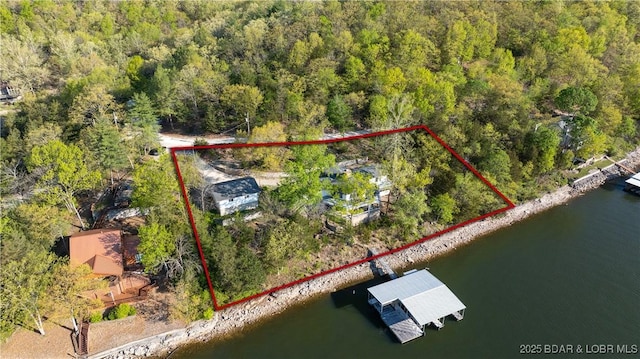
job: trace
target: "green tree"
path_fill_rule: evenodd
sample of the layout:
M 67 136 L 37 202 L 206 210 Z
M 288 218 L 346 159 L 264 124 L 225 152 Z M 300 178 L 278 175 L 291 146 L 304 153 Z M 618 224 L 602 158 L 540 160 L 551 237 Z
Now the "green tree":
M 240 85 L 228 85 L 224 87 L 220 96 L 220 100 L 226 107 L 230 109 L 238 115 L 242 115 L 249 125 L 250 118 L 255 116 L 257 110 L 263 100 L 262 92 L 256 86 Z
M 309 248 L 309 244 L 315 242 L 314 235 L 318 229 L 316 225 L 302 216 L 295 216 L 285 219 L 279 219 L 269 230 L 265 237 L 263 244 L 265 264 L 271 269 L 280 272 L 287 260 L 300 256 Z
M 54 205 L 63 202 L 68 209 L 76 214 L 81 226 L 85 229 L 85 224 L 77 208 L 75 196 L 80 191 L 93 189 L 100 181 L 100 172 L 90 170 L 84 161 L 84 154 L 81 149 L 74 145 L 67 145 L 57 139 L 44 145 L 34 147 L 27 161 L 27 167 L 30 172 L 37 172 L 40 176 L 36 186 L 39 190 L 38 197 L 42 198 L 46 203 Z
M 134 55 L 129 61 L 126 71 L 126 76 L 130 79 L 131 85 L 134 89 L 138 90 L 142 88 L 144 78 L 142 74 L 141 74 L 144 63 L 144 59 L 138 55 Z
M 420 234 L 420 228 L 424 222 L 424 217 L 430 210 L 427 201 L 426 193 L 421 189 L 415 189 L 406 192 L 400 196 L 393 206 L 393 216 L 394 226 L 404 239 L 413 239 Z
M 131 100 L 131 104 L 128 110 L 128 120 L 137 127 L 145 127 L 149 126 L 159 130 L 157 115 L 152 102 L 146 94 L 142 92 L 139 92 L 134 94 Z
M 246 244 L 241 246 L 238 250 L 236 264 L 239 277 L 239 282 L 240 290 L 245 293 L 248 292 L 252 294 L 260 289 L 266 278 L 266 273 L 260 260 L 255 252 Z
M 171 78 L 169 70 L 164 69 L 162 66 L 158 66 L 151 81 L 151 87 L 153 91 L 152 97 L 154 102 L 160 116 L 168 120 L 172 129 L 174 129 L 174 118 L 178 112 L 180 104 Z
M 281 170 L 283 165 L 288 158 L 289 152 L 285 146 L 275 146 L 273 147 L 254 147 L 243 151 L 243 155 L 248 159 L 252 161 L 256 161 L 260 167 L 267 170 L 276 171 Z M 252 143 L 286 142 L 287 136 L 284 130 L 284 124 L 272 121 L 268 121 L 264 126 L 255 127 L 251 133 L 247 142 Z
M 128 110 L 128 117 L 132 124 L 132 129 L 135 136 L 134 142 L 141 151 L 142 155 L 148 155 L 152 149 L 159 147 L 159 140 L 158 133 L 160 129 L 156 112 L 151 101 L 147 95 L 143 93 L 135 93 L 131 101 L 131 105 Z
M 236 269 L 236 263 L 237 249 L 236 244 L 232 238 L 230 233 L 224 228 L 216 228 L 215 232 L 212 231 L 212 238 L 209 244 L 203 243 L 203 247 L 208 253 L 208 264 L 210 268 L 211 278 L 215 285 L 227 294 L 235 289 L 238 284 Z
M 435 196 L 431 201 L 431 207 L 434 213 L 441 222 L 442 223 L 447 224 L 452 222 L 455 216 L 459 211 L 455 199 L 451 197 L 449 193 L 445 193 Z
M 412 73 L 417 69 L 427 66 L 434 68 L 438 63 L 439 51 L 431 41 L 412 29 L 403 31 L 397 35 L 396 44 L 396 48 L 392 51 L 395 63 L 404 69 L 410 69 Z
M 45 335 L 44 324 L 44 317 L 47 313 L 45 312 L 48 302 L 53 299 L 49 297 L 48 290 L 53 280 L 52 269 L 56 263 L 55 255 L 42 251 L 30 251 L 21 259 L 4 264 L 0 270 L 2 281 L 0 288 L 0 314 L 2 321 L 37 330 L 41 335 Z
M 370 181 L 371 176 L 365 174 L 360 172 L 355 172 L 355 173 L 340 175 L 336 180 L 333 190 L 333 196 L 337 203 L 336 208 L 343 211 L 347 214 L 351 215 L 355 214 L 358 210 L 357 206 L 363 203 L 370 202 L 375 199 L 375 195 L 376 185 Z
M 460 220 L 470 219 L 497 209 L 500 204 L 500 200 L 494 192 L 492 191 L 474 175 L 469 172 L 456 175 L 456 188 L 452 192 L 452 196 L 456 201 L 460 210 Z M 489 174 L 486 179 L 495 183 L 495 181 Z
M 415 163 L 408 161 L 406 157 L 401 155 L 397 155 L 388 160 L 383 161 L 383 168 L 386 174 L 387 173 L 390 180 L 393 185 L 391 198 L 400 196 L 412 188 L 424 189 L 428 185 L 432 183 L 433 179 L 430 174 L 431 168 L 428 166 L 419 169 Z
M 335 156 L 331 154 L 326 154 L 327 148 L 323 145 L 302 145 L 291 148 L 293 159 L 285 164 L 285 171 L 288 175 L 281 185 L 278 188 L 278 197 L 283 201 L 291 205 L 295 208 L 299 209 L 307 205 L 314 205 L 320 202 L 322 198 L 321 191 L 323 187 L 320 177 L 321 174 L 335 164 Z
M 204 248 L 208 254 L 210 270 L 215 287 L 221 291 L 224 297 L 233 299 L 245 296 L 249 293 L 254 293 L 265 280 L 265 272 L 259 259 L 254 251 L 245 244 L 233 240 L 230 233 L 224 228 L 216 228 L 210 243 Z
M 628 141 L 630 141 L 635 138 L 636 138 L 638 131 L 637 125 L 635 121 L 630 117 L 624 117 L 622 122 L 616 130 L 617 133 Z
M 456 101 L 456 97 L 454 88 L 454 84 L 449 81 L 442 76 L 438 76 L 427 69 L 419 69 L 415 80 L 417 87 L 414 93 L 415 105 L 421 115 L 429 119 L 445 119 L 452 114 L 455 108 Z M 445 130 L 445 125 L 438 120 L 436 129 Z
M 167 154 L 163 154 L 157 161 L 148 161 L 135 168 L 133 175 L 133 181 L 134 187 L 132 195 L 132 206 L 144 208 L 156 208 L 171 213 L 175 213 L 177 209 L 182 209 L 182 204 L 178 201 L 179 191 L 178 182 L 173 167 Z
M 2 237 L 0 244 L 0 264 L 13 260 L 17 260 L 23 257 L 28 253 L 32 251 L 49 251 L 57 240 L 68 234 L 71 228 L 69 215 L 65 215 L 66 212 L 61 212 L 57 207 L 53 207 L 31 203 L 23 203 L 5 213 L 4 221 L 0 230 Z
M 82 126 L 87 124 L 94 125 L 99 120 L 116 121 L 117 117 L 118 107 L 113 96 L 108 92 L 107 87 L 103 84 L 90 85 L 85 86 L 78 95 L 74 98 L 68 114 L 70 122 L 75 125 Z
M 176 249 L 174 238 L 168 229 L 164 226 L 156 222 L 152 222 L 141 226 L 138 230 L 139 232 L 140 242 L 138 249 L 142 256 L 142 263 L 146 270 L 152 273 L 158 273 L 162 268 L 167 269 L 167 262 L 174 256 Z
M 103 120 L 99 120 L 94 127 L 87 129 L 87 144 L 90 151 L 96 154 L 95 160 L 99 163 L 102 168 L 109 171 L 109 176 L 112 186 L 114 183 L 113 176 L 113 172 L 123 169 L 127 164 L 127 151 L 122 138 L 116 127 L 111 122 Z
M 548 172 L 554 168 L 554 164 L 555 158 L 558 152 L 561 140 L 558 132 L 543 126 L 542 126 L 528 136 L 527 140 L 528 148 L 527 152 L 534 155 L 530 158 L 535 164 L 536 169 L 538 173 L 544 173 Z
M 497 148 L 485 155 L 478 165 L 479 169 L 492 175 L 492 177 L 497 179 L 502 184 L 508 184 L 511 180 L 511 176 L 510 172 L 511 166 L 511 161 L 509 155 L 502 149 Z
M 601 154 L 605 151 L 607 143 L 607 137 L 598 128 L 596 120 L 590 117 L 579 115 L 573 117 L 568 122 L 570 129 L 570 133 L 572 140 L 572 147 L 576 156 L 583 158 L 589 158 L 597 154 Z
M 348 104 L 344 101 L 343 96 L 335 95 L 328 104 L 326 114 L 329 121 L 333 126 L 333 127 L 342 132 L 346 131 L 348 129 L 351 122 L 351 113 L 352 111 Z
M 77 267 L 71 267 L 67 260 L 59 261 L 53 266 L 51 285 L 46 294 L 49 298 L 48 307 L 49 318 L 57 317 L 60 318 L 71 316 L 75 331 L 78 332 L 77 319 L 81 321 L 89 316 L 91 311 L 102 307 L 103 303 L 98 299 L 91 299 L 81 294 L 93 290 L 105 289 L 109 286 L 105 280 L 98 279 L 93 277 L 91 268 L 86 264 L 81 265 Z
M 588 114 L 593 111 L 598 103 L 597 97 L 588 89 L 580 87 L 567 87 L 561 91 L 555 99 L 555 102 L 559 109 L 575 114 Z

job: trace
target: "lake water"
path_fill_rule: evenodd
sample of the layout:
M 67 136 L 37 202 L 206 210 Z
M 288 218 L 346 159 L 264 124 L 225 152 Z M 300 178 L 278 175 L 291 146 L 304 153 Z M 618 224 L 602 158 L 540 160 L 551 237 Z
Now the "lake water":
M 426 266 L 456 294 L 467 307 L 464 320 L 457 322 L 449 319 L 441 331 L 428 330 L 425 336 L 403 345 L 396 342 L 366 302 L 365 285 L 324 296 L 288 311 L 244 332 L 235 338 L 190 346 L 173 354 L 171 358 L 456 358 L 573 357 L 637 357 L 640 344 L 640 197 L 623 192 L 620 185 L 609 184 L 572 201 L 480 239 L 448 256 L 414 266 L 421 269 Z M 561 349 L 571 350 L 573 354 L 543 354 Z M 543 353 L 523 355 L 522 350 Z M 625 349 L 630 354 L 615 354 Z

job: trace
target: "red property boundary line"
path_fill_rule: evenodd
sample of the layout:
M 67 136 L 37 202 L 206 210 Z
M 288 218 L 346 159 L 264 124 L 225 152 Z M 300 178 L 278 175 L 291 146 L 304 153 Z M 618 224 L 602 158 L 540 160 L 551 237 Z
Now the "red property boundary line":
M 404 128 L 333 139 L 292 142 L 248 143 L 217 144 L 213 145 L 174 147 L 169 149 L 175 166 L 181 190 L 183 196 L 200 257 L 215 310 L 219 310 L 251 300 L 301 283 L 335 272 L 404 250 L 464 226 L 493 216 L 516 207 L 510 200 L 444 141 L 440 138 L 426 125 L 418 125 Z M 187 192 L 176 154 L 180 151 L 214 149 L 262 147 L 327 144 L 381 136 L 391 134 L 408 132 L 416 130 L 424 130 L 505 202 L 507 206 L 452 226 L 445 229 L 389 251 L 361 259 L 354 262 L 308 276 L 286 284 L 278 286 L 224 305 L 218 305 L 208 268 L 204 255 L 200 239 L 190 204 L 188 199 Z

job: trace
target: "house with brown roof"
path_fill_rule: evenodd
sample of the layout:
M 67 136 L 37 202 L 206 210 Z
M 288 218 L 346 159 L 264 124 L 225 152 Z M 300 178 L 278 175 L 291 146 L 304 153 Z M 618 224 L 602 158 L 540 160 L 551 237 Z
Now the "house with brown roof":
M 122 232 L 118 229 L 96 229 L 88 231 L 79 232 L 71 236 L 69 242 L 69 253 L 71 266 L 78 266 L 82 264 L 88 264 L 95 276 L 121 276 L 124 270 L 123 265 Z
M 84 294 L 90 297 L 100 299 L 107 305 L 113 305 L 117 303 L 141 299 L 146 296 L 144 288 L 148 288 L 151 282 L 148 277 L 137 271 L 141 270 L 140 256 L 136 249 L 140 241 L 137 236 L 129 235 L 124 235 L 120 229 L 96 229 L 77 233 L 71 236 L 69 242 L 69 249 L 70 265 L 75 267 L 86 263 L 92 269 L 94 277 L 109 277 L 109 287 L 104 291 L 93 291 Z

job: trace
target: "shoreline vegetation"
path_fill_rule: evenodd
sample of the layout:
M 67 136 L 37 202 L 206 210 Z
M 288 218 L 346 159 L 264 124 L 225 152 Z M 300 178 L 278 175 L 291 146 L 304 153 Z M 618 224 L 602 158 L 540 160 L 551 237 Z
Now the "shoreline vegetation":
M 193 322 L 185 328 L 177 329 L 133 342 L 103 352 L 92 354 L 88 358 L 115 358 L 157 356 L 165 356 L 186 345 L 221 339 L 239 334 L 243 330 L 266 320 L 286 310 L 328 293 L 333 292 L 352 283 L 373 278 L 368 262 L 359 265 L 319 277 L 262 297 L 216 312 L 213 319 Z M 563 186 L 536 199 L 519 204 L 514 208 L 493 217 L 468 224 L 430 240 L 384 257 L 387 262 L 395 269 L 406 267 L 416 262 L 424 262 L 447 254 L 491 233 L 576 198 L 589 191 L 598 188 L 607 181 L 625 175 L 616 164 L 592 172 L 590 177 L 584 177 L 570 185 Z M 625 166 L 637 169 L 640 165 L 640 146 L 626 156 Z

